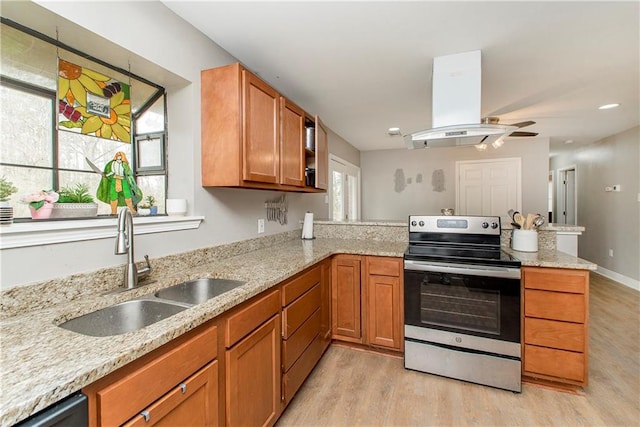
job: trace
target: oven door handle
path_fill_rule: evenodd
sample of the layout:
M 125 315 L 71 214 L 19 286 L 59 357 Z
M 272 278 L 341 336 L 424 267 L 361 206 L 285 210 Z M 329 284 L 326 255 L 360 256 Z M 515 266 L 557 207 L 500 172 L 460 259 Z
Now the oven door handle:
M 480 266 L 464 264 L 445 263 L 404 260 L 404 270 L 444 273 L 478 276 L 494 277 L 498 278 L 517 279 L 521 279 L 521 273 L 520 268 L 488 266 Z

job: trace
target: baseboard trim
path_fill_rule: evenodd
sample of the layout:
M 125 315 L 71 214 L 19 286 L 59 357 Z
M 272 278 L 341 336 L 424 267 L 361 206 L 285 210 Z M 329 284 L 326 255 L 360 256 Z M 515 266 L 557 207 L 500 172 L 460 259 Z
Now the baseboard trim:
M 596 272 L 612 280 L 614 280 L 622 284 L 635 290 L 640 291 L 640 281 L 631 278 L 615 272 L 600 266 L 598 266 Z

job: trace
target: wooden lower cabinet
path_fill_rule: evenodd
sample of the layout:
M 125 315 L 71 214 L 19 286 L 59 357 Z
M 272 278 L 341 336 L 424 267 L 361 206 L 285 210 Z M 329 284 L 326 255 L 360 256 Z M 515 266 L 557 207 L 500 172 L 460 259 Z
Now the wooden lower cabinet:
M 210 322 L 161 347 L 82 389 L 89 399 L 89 426 L 95 427 L 118 426 L 128 422 L 136 426 L 141 412 L 146 411 L 150 414 L 150 422 L 168 425 L 190 425 L 190 420 L 196 419 L 205 421 L 202 425 L 218 425 L 218 367 L 216 358 L 218 353 L 218 326 Z M 181 384 L 185 384 L 186 392 L 183 396 Z M 196 415 L 193 409 L 188 409 L 198 407 Z
M 226 352 L 226 424 L 230 426 L 267 426 L 274 425 L 281 412 L 280 332 L 280 315 L 277 314 Z
M 588 382 L 588 322 L 589 272 L 585 270 L 527 267 L 522 267 L 523 302 L 523 331 L 522 335 L 523 357 L 523 377 L 574 386 L 586 386 Z
M 206 366 L 147 408 L 124 425 L 126 427 L 136 427 L 151 426 L 164 427 L 187 426 L 218 426 L 218 416 L 217 400 L 218 392 L 218 361 L 214 361 Z
M 337 255 L 333 257 L 332 272 L 332 334 L 334 339 L 357 343 L 363 343 L 362 337 L 361 322 L 362 317 L 361 308 L 361 256 L 357 255 Z
M 398 258 L 366 256 L 365 263 L 368 327 L 367 328 L 367 344 L 388 349 L 402 351 L 404 342 L 403 331 L 403 270 L 402 259 Z

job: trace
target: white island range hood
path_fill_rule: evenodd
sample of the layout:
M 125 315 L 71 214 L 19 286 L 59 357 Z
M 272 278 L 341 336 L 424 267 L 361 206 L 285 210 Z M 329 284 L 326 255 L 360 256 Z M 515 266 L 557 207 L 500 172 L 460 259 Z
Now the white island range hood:
M 405 142 L 409 149 L 420 148 L 461 146 L 482 144 L 490 144 L 519 128 L 514 126 L 483 122 L 481 118 L 481 52 L 477 50 L 464 53 L 435 57 L 433 62 L 432 95 L 432 129 L 412 133 L 404 136 Z

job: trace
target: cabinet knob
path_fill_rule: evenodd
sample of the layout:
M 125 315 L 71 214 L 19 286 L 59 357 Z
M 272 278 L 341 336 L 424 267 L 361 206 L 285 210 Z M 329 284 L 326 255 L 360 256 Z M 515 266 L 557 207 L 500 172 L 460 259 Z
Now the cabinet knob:
M 150 418 L 150 412 L 146 410 L 142 410 L 144 411 L 140 412 L 140 415 L 144 417 L 145 421 L 145 422 L 149 422 Z
M 187 388 L 186 384 L 182 383 L 179 385 L 183 394 L 185 394 L 187 389 Z

